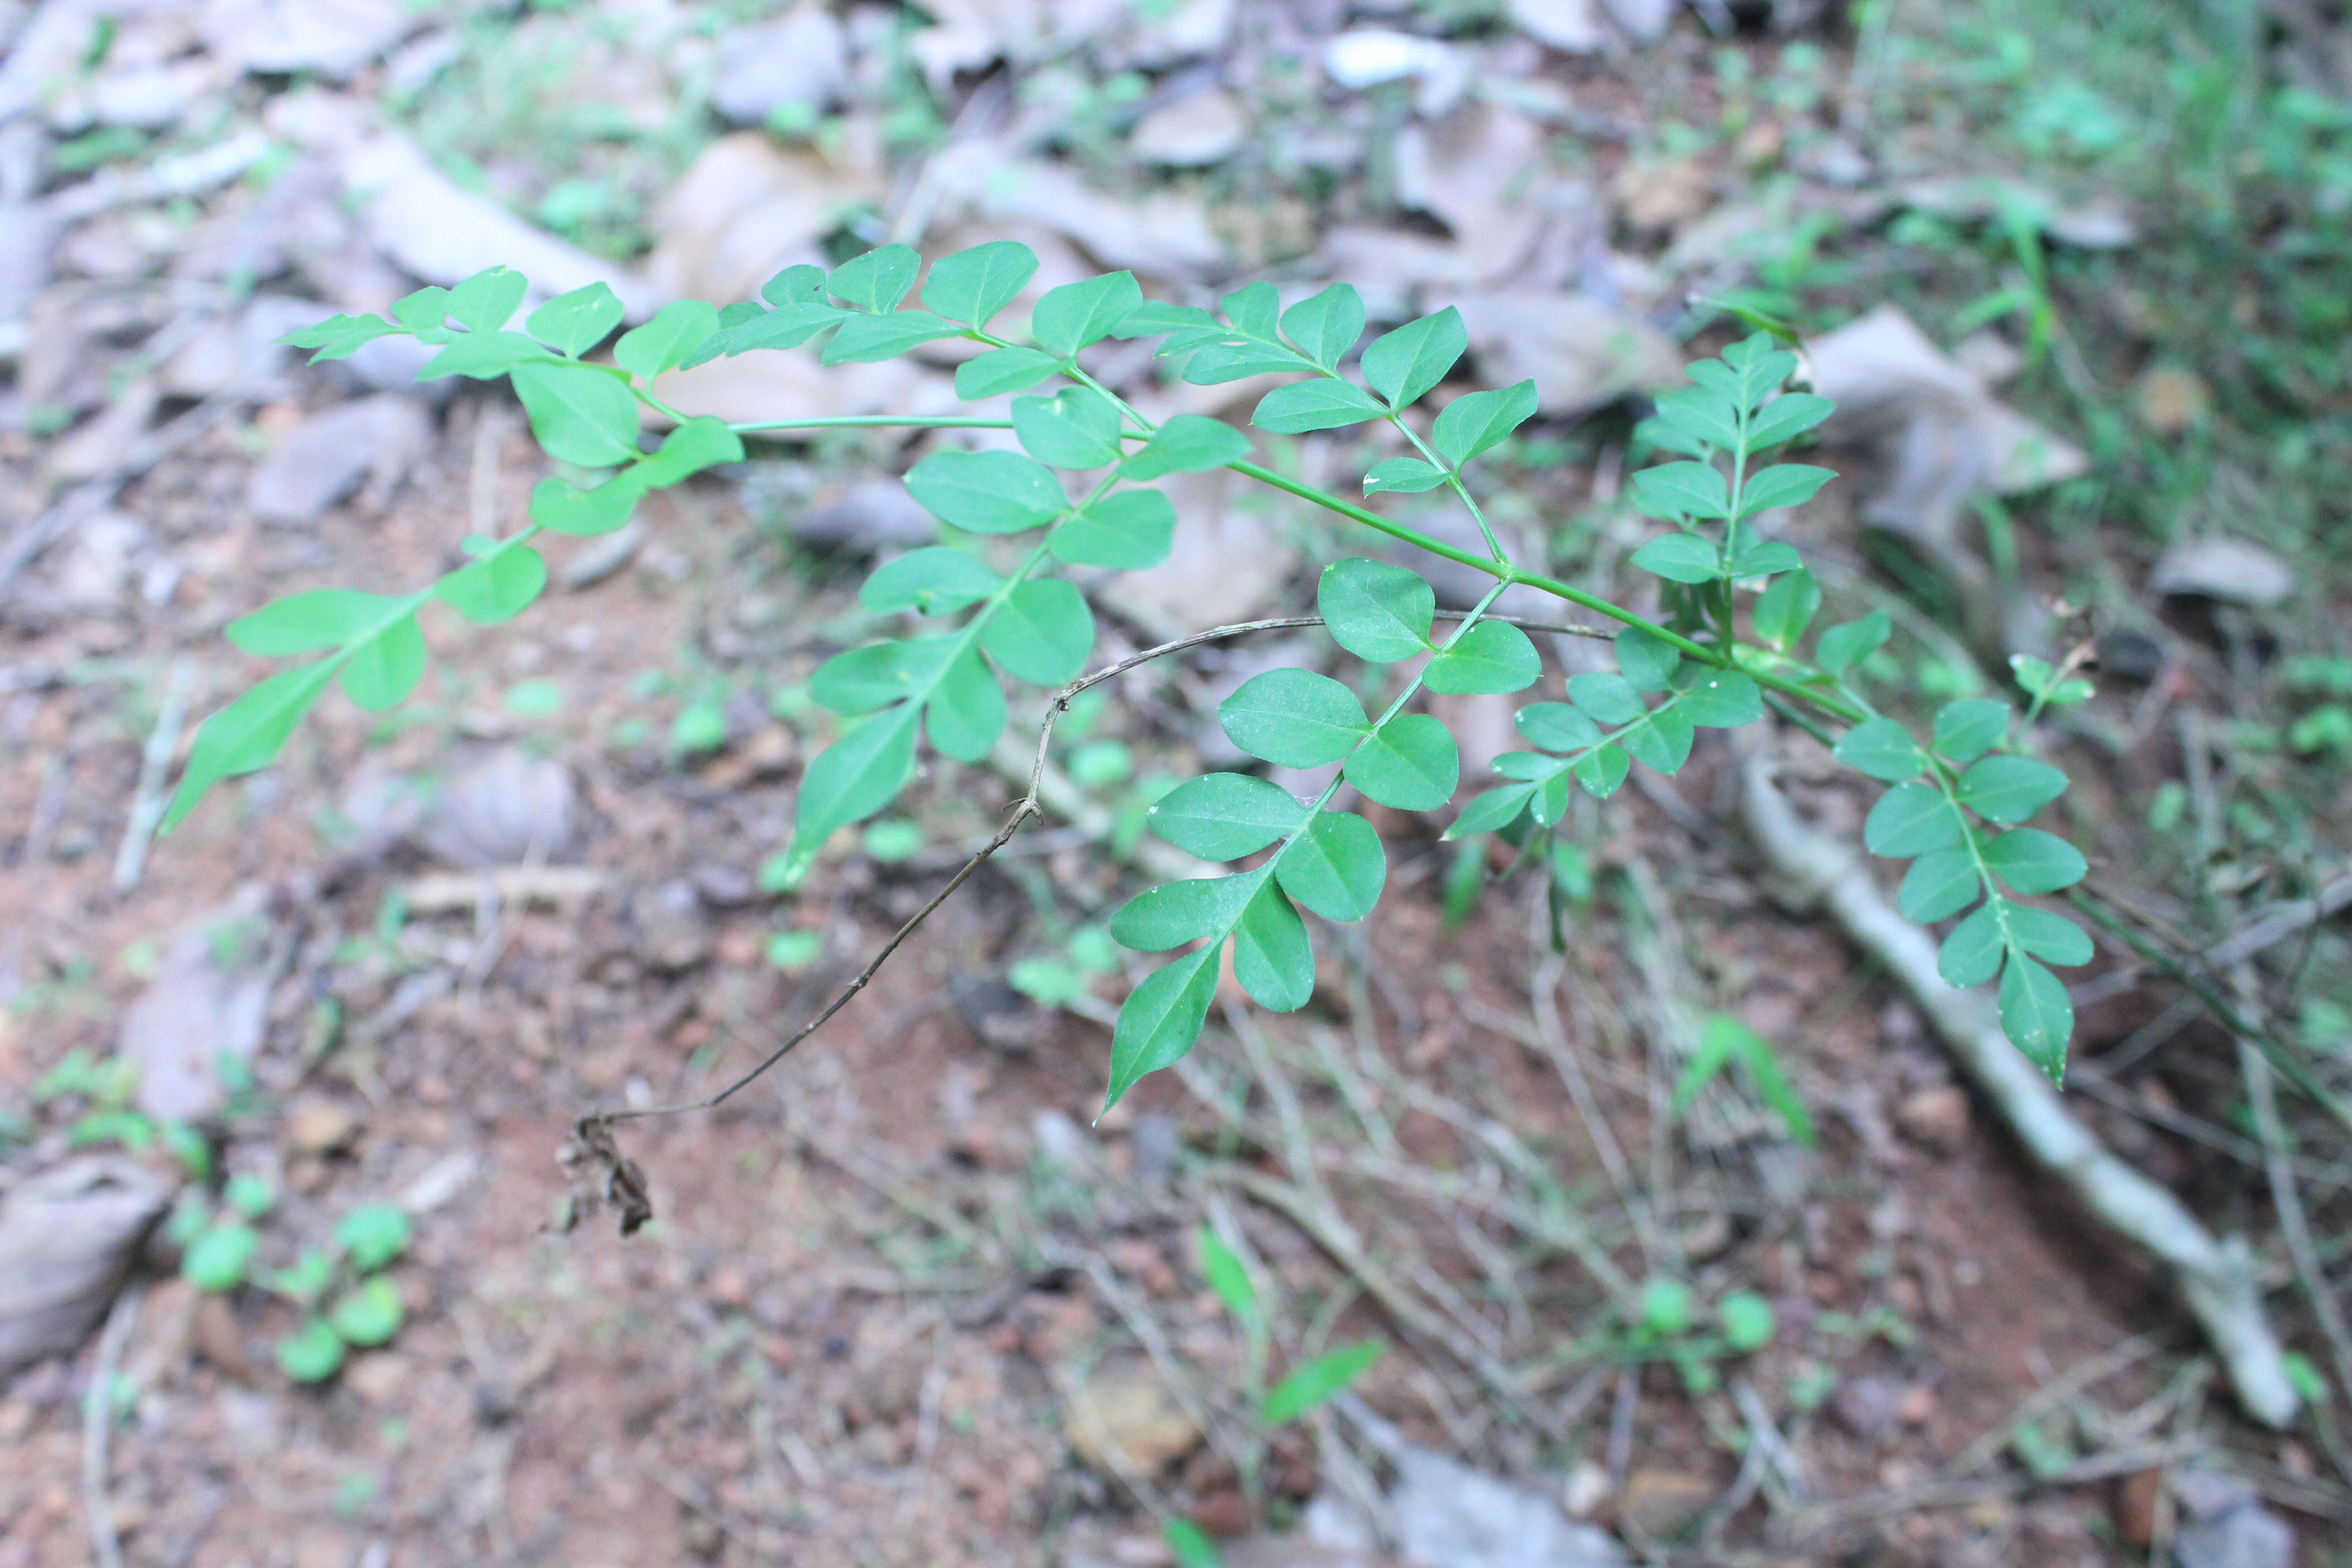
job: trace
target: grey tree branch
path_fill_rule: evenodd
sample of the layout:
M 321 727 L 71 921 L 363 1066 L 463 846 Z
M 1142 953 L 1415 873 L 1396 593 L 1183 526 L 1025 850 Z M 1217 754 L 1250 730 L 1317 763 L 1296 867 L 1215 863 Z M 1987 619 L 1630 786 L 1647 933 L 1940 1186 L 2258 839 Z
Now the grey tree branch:
M 1795 904 L 1825 907 L 1847 936 L 1893 972 L 1933 1025 L 1954 1059 L 1988 1099 L 2038 1163 L 2063 1181 L 2109 1226 L 2170 1266 L 2246 1411 L 2268 1426 L 2282 1428 L 2295 1417 L 2301 1402 L 2286 1378 L 2279 1341 L 2267 1318 L 2251 1250 L 2242 1237 L 2217 1238 L 2168 1191 L 2111 1153 L 2066 1110 L 2056 1089 L 2004 1038 L 1993 1009 L 1980 994 L 1951 988 L 1937 973 L 1935 941 L 1890 905 L 1855 849 L 1802 822 L 1773 780 L 1771 760 L 1760 747 L 1750 747 L 1744 762 L 1743 803 L 1748 826 Z

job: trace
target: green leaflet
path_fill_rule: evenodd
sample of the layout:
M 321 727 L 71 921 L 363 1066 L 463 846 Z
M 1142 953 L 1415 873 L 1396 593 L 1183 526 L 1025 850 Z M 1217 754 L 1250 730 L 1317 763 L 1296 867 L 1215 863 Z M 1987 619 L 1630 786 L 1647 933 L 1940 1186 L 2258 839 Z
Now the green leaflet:
M 1576 708 L 1601 725 L 1614 725 L 1631 722 L 1642 717 L 1646 709 L 1634 687 L 1622 676 L 1603 672 L 1582 672 L 1570 677 L 1568 683 L 1570 700 Z
M 1797 569 L 1777 578 L 1759 596 L 1750 615 L 1754 637 L 1777 649 L 1787 650 L 1801 639 L 1819 608 L 1821 595 L 1818 582 L 1808 570 Z
M 920 255 L 904 244 L 891 244 L 854 258 L 835 269 L 825 285 L 831 295 L 862 310 L 880 314 L 895 313 L 914 284 L 921 265 Z
M 1734 448 L 1739 441 L 1738 423 L 1740 409 L 1731 397 L 1713 387 L 1695 386 L 1663 395 L 1655 400 L 1658 418 L 1664 426 L 1688 435 L 1707 445 L 1727 449 Z
M 1089 387 L 1069 387 L 1052 397 L 1023 397 L 1013 400 L 1012 414 L 1017 437 L 1028 454 L 1050 467 L 1079 470 L 1094 469 L 1119 460 L 1119 413 L 1107 397 Z
M 1343 771 L 1346 780 L 1369 798 L 1383 805 L 1404 810 L 1433 810 L 1449 803 L 1459 784 L 1459 752 L 1453 737 L 1443 722 L 1427 714 L 1399 714 L 1373 731 L 1347 758 Z
M 1314 368 L 1309 361 L 1283 347 L 1255 343 L 1212 343 L 1199 348 L 1186 362 L 1181 378 L 1189 384 L 1199 385 L 1221 384 L 1263 374 L 1297 372 Z
M 944 318 L 980 328 L 1020 295 L 1038 268 L 1037 258 L 1028 246 L 999 239 L 944 256 L 932 264 L 921 295 L 924 305 Z
M 1450 306 L 1436 313 L 1408 323 L 1377 339 L 1364 350 L 1360 365 L 1366 381 L 1393 407 L 1401 409 L 1413 403 L 1442 382 L 1467 348 L 1466 331 L 1457 310 Z
M 267 656 L 281 656 L 347 646 L 391 619 L 402 605 L 414 604 L 414 597 L 378 595 L 352 589 L 328 588 L 286 595 L 228 625 L 224 632 L 231 643 L 247 652 Z
M 404 1304 L 398 1289 L 388 1278 L 375 1276 L 365 1279 L 336 1300 L 328 1315 L 331 1326 L 344 1342 L 362 1347 L 380 1346 L 394 1339 L 404 1321 Z
M 864 608 L 879 613 L 910 610 L 928 616 L 948 614 L 985 598 L 999 587 L 1003 580 L 982 562 L 964 552 L 940 545 L 915 549 L 876 568 L 860 590 L 859 600 Z
M 1421 493 L 1445 482 L 1446 475 L 1443 470 L 1417 458 L 1398 457 L 1386 459 L 1373 466 L 1364 476 L 1363 489 L 1367 495 L 1378 493 Z
M 607 371 L 574 363 L 524 363 L 510 371 L 511 383 L 530 418 L 535 438 L 551 458 L 589 468 L 611 467 L 637 458 L 638 407 L 624 380 Z
M 834 831 L 881 811 L 894 798 L 912 770 L 919 715 L 914 703 L 900 703 L 856 724 L 812 761 L 803 773 L 796 804 L 794 841 L 787 858 L 791 879 L 797 879 Z
M 944 755 L 961 762 L 976 763 L 985 759 L 1003 727 L 1007 710 L 1002 690 L 979 652 L 967 648 L 945 667 L 925 710 L 927 732 L 933 747 Z
M 525 328 L 530 335 L 572 359 L 598 344 L 624 317 L 624 306 L 608 286 L 599 281 L 552 299 L 534 310 L 526 320 Z
M 2062 794 L 2069 784 L 2064 773 L 2052 765 L 2026 757 L 1996 754 L 1975 763 L 1961 776 L 1955 792 L 1960 803 L 1994 822 L 2006 824 L 2022 821 Z
M 929 312 L 918 310 L 904 310 L 869 315 L 854 315 L 845 321 L 819 355 L 822 364 L 875 363 L 893 358 L 924 342 L 961 335 L 962 329 Z
M 1766 404 L 1751 421 L 1749 435 L 1750 451 L 1766 449 L 1817 426 L 1833 411 L 1835 405 L 1829 398 L 1809 394 L 1784 394 Z
M 1218 943 L 1176 960 L 1150 975 L 1135 988 L 1120 1009 L 1113 1036 L 1110 1075 L 1105 1107 L 1107 1112 L 1141 1077 L 1173 1064 L 1190 1051 L 1200 1033 L 1216 986 Z
M 2012 955 L 1999 991 L 1999 1014 L 2005 1036 L 2054 1082 L 2063 1084 L 2066 1047 L 2074 1029 L 2074 1013 L 2066 987 L 2050 971 L 2030 957 Z
M 1929 765 L 1927 756 L 1919 749 L 1906 727 L 1895 720 L 1879 718 L 1855 725 L 1839 741 L 1832 752 L 1840 761 L 1874 778 L 1891 784 L 1916 778 Z
M 1196 1244 L 1202 1271 L 1212 1290 L 1237 1321 L 1246 1324 L 1259 1322 L 1263 1314 L 1247 1269 L 1240 1258 L 1205 1224 L 1196 1230 Z
M 1339 282 L 1282 312 L 1280 321 L 1282 332 L 1302 352 L 1326 370 L 1336 370 L 1339 360 L 1353 348 L 1364 331 L 1366 313 L 1360 297 L 1352 286 Z
M 1973 762 L 2004 740 L 2013 713 L 2008 703 L 1997 699 L 1966 699 L 1948 703 L 1938 710 L 1934 722 L 1933 742 L 1937 752 L 1955 763 L 1964 765 Z
M 1071 564 L 1140 571 L 1158 564 L 1169 555 L 1177 518 L 1172 501 L 1157 489 L 1135 489 L 1111 492 L 1066 520 L 1047 538 L 1049 551 L 1058 559 Z
M 1246 753 L 1287 767 L 1310 768 L 1341 761 L 1370 728 L 1360 701 L 1341 683 L 1307 670 L 1289 668 L 1268 671 L 1250 679 L 1219 706 L 1220 723 L 1230 739 Z
M 537 550 L 526 544 L 504 543 L 493 547 L 473 562 L 444 577 L 432 590 L 433 595 L 477 624 L 494 625 L 514 617 L 537 598 L 546 584 L 546 564 Z
M 719 314 L 719 329 L 693 348 L 680 364 L 688 369 L 722 355 L 730 356 L 761 350 L 777 350 L 799 347 L 826 331 L 851 319 L 851 313 L 818 300 L 782 304 L 771 312 L 752 304 L 730 305 Z
M 1303 804 L 1274 784 L 1247 774 L 1217 772 L 1185 782 L 1147 809 L 1147 822 L 1154 833 L 1179 848 L 1207 860 L 1231 860 L 1254 853 L 1296 828 L 1303 813 Z
M 1248 994 L 1262 1005 L 1276 1011 L 1294 1011 L 1311 999 L 1314 982 L 1314 963 L 1311 946 L 1303 922 L 1288 899 L 1271 880 L 1264 880 L 1244 908 L 1234 928 L 1234 966 L 1235 976 Z
M 2003 934 L 2000 917 L 2005 904 L 1998 898 L 1990 900 L 1962 921 L 1945 939 L 1938 952 L 1937 969 L 1947 983 L 1964 989 L 1989 981 L 1999 972 L 2003 957 Z
M 335 672 L 338 660 L 327 659 L 269 675 L 200 725 L 184 770 L 159 827 L 166 832 L 182 820 L 215 782 L 268 767 Z
M 1687 760 L 1695 737 L 1694 723 L 1677 704 L 1665 704 L 1649 711 L 1643 718 L 1612 737 L 1634 761 L 1658 773 L 1669 775 L 1677 773 Z
M 1262 879 L 1256 873 L 1175 881 L 1150 889 L 1129 900 L 1110 920 L 1110 935 L 1122 945 L 1142 952 L 1163 951 L 1230 930 Z
M 1333 563 L 1322 572 L 1318 586 L 1318 609 L 1334 640 L 1349 652 L 1372 662 L 1392 662 L 1428 652 L 1435 603 L 1434 591 L 1425 579 L 1403 568 L 1361 557 L 1350 557 Z
M 1687 584 L 1709 582 L 1720 574 L 1717 547 L 1695 533 L 1673 533 L 1652 539 L 1636 550 L 1631 558 L 1633 565 L 1669 580 Z
M 1448 464 L 1457 468 L 1472 458 L 1499 445 L 1538 410 L 1538 392 L 1533 380 L 1525 380 L 1512 386 L 1466 394 L 1452 401 L 1438 414 L 1433 427 L 1431 445 Z
M 523 363 L 555 363 L 557 356 L 530 338 L 520 333 L 492 331 L 474 332 L 454 339 L 415 372 L 415 380 L 422 383 L 455 375 L 485 380 L 506 374 Z
M 1912 782 L 1896 784 L 1888 790 L 1873 807 L 1864 823 L 1864 845 L 1874 854 L 1892 858 L 1909 858 L 1961 845 L 1967 834 L 1958 812 L 1938 789 L 1928 784 Z
M 694 300 L 679 300 L 666 305 L 644 324 L 623 334 L 614 346 L 614 361 L 641 381 L 650 384 L 661 374 L 677 366 L 719 328 L 718 310 L 709 303 Z
M 632 465 L 601 485 L 583 490 L 556 478 L 542 479 L 532 489 L 529 510 L 533 522 L 551 531 L 574 536 L 593 536 L 616 531 L 626 524 L 635 505 L 647 489 L 640 465 Z
M 1596 722 L 1577 708 L 1559 702 L 1538 702 L 1521 709 L 1515 716 L 1515 726 L 1530 742 L 1549 752 L 1566 753 L 1584 751 L 1601 745 L 1603 737 Z
M 1130 272 L 1119 271 L 1057 287 L 1042 296 L 1032 314 L 1030 330 L 1036 345 L 1062 359 L 1068 359 L 1084 348 L 1113 333 L 1141 302 L 1141 290 Z
M 1341 922 L 1362 919 L 1375 905 L 1385 882 L 1385 854 L 1378 835 L 1365 819 L 1351 813 L 1327 810 L 1318 813 L 1276 862 L 1276 876 L 1286 894 L 1323 918 Z
M 1743 519 L 1769 510 L 1800 505 L 1811 500 L 1835 474 L 1833 470 L 1811 465 L 1781 464 L 1748 475 L 1740 498 L 1739 514 Z
M 1885 644 L 1891 633 L 1891 623 L 1885 610 L 1875 610 L 1858 620 L 1828 628 L 1822 632 L 1816 645 L 1816 661 L 1830 674 L 1842 677 L 1846 671 Z
M 2048 963 L 2068 967 L 2089 963 L 2094 954 L 2093 943 L 2081 928 L 2063 916 L 2036 907 L 2004 901 L 2009 934 L 2017 947 Z
M 1177 415 L 1167 420 L 1141 448 L 1128 458 L 1121 470 L 1123 479 L 1139 481 L 1154 479 L 1171 473 L 1208 471 L 1248 457 L 1250 441 L 1238 430 L 1220 420 L 1202 415 Z
M 1059 686 L 1081 673 L 1095 641 L 1096 630 L 1092 611 L 1076 587 L 1061 579 L 1046 578 L 1023 582 L 982 625 L 979 641 L 989 656 L 1017 678 L 1043 686 Z
M 1469 625 L 1432 660 L 1424 671 L 1424 686 L 1431 691 L 1444 694 L 1493 694 L 1515 692 L 1533 684 L 1542 673 L 1539 657 L 1525 632 L 1508 623 L 1486 620 Z
M 1776 539 L 1740 550 L 1729 562 L 1725 574 L 1733 580 L 1741 582 L 1803 569 L 1803 561 L 1794 547 Z
M 1382 1356 L 1387 1346 L 1381 1342 L 1370 1341 L 1345 1347 L 1304 1363 L 1283 1379 L 1266 1396 L 1263 1417 L 1268 1426 L 1277 1426 L 1298 1418 L 1344 1390 Z
M 1965 847 L 1931 850 L 1914 860 L 1902 883 L 1897 902 L 1905 917 L 1926 925 L 1949 917 L 1973 905 L 1980 893 L 1980 882 L 1974 858 Z
M 1023 346 L 992 350 L 959 365 L 955 374 L 955 389 L 960 399 L 975 402 L 1007 393 L 1023 391 L 1062 368 L 1064 362 L 1050 354 Z
M 339 314 L 320 322 L 290 331 L 275 340 L 279 344 L 313 350 L 309 363 L 317 363 L 348 358 L 368 342 L 399 330 L 391 323 L 376 316 Z
M 1297 434 L 1343 426 L 1382 416 L 1384 410 L 1379 402 L 1350 383 L 1330 378 L 1319 378 L 1276 387 L 1262 399 L 1252 416 L 1252 423 L 1261 428 L 1281 434 Z
M 1022 531 L 1051 522 L 1069 507 L 1067 500 L 1051 470 L 1025 455 L 1003 451 L 942 451 L 925 458 L 908 473 L 906 483 L 909 494 L 932 515 L 953 526 L 978 532 L 1004 533 Z
M 2081 881 L 2088 868 L 2083 854 L 2066 840 L 2038 829 L 2016 828 L 1982 846 L 1985 866 L 2019 892 L 2047 895 Z
M 1644 514 L 1670 521 L 1682 519 L 1717 520 L 1728 516 L 1729 503 L 1727 485 L 1722 474 L 1710 464 L 1686 460 L 1641 470 L 1633 477 L 1635 504 Z
M 683 481 L 693 474 L 716 464 L 740 461 L 745 454 L 741 440 L 721 419 L 707 416 L 690 418 L 672 431 L 656 452 L 638 463 L 632 471 L 639 483 L 646 489 L 662 488 Z
M 1531 784 L 1518 784 L 1488 790 L 1471 799 L 1444 836 L 1446 840 L 1457 840 L 1507 826 L 1525 814 L 1538 786 Z
M 420 682 L 427 662 L 427 646 L 413 612 L 352 644 L 342 666 L 341 681 L 346 696 L 363 711 L 383 711 L 404 700 Z
M 811 676 L 807 689 L 812 700 L 829 710 L 845 714 L 866 713 L 929 689 L 963 642 L 961 633 L 902 640 L 884 641 L 848 650 L 825 661 Z
M 449 334 L 445 321 L 451 295 L 449 289 L 428 285 L 394 301 L 390 313 L 400 328 L 429 342 L 445 342 Z
M 1612 642 L 1619 668 L 1629 684 L 1640 692 L 1660 693 L 1669 690 L 1682 660 L 1680 651 L 1662 637 L 1641 627 L 1628 626 L 1618 633 Z

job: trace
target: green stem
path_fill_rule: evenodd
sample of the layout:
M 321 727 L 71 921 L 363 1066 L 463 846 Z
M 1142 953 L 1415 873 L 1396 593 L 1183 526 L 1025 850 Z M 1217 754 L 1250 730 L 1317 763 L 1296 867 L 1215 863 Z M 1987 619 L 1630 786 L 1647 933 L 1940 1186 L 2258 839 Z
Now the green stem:
M 728 427 L 738 435 L 802 429 L 904 427 L 1013 429 L 1011 419 L 953 416 L 814 416 L 779 420 L 730 423 Z

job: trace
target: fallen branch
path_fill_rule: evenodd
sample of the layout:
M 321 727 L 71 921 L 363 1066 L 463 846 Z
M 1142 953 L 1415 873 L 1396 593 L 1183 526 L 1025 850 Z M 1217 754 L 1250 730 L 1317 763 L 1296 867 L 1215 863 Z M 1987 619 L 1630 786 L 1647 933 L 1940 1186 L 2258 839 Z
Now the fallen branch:
M 1770 758 L 1761 749 L 1749 751 L 1744 764 L 1743 803 L 1748 827 L 1796 904 L 1826 907 L 1848 937 L 1892 971 L 1936 1028 L 1949 1052 L 2041 1166 L 2065 1182 L 2106 1225 L 2170 1265 L 2246 1411 L 2266 1425 L 2282 1428 L 2294 1419 L 2301 1403 L 2285 1375 L 2280 1342 L 2266 1317 L 2251 1250 L 2242 1237 L 2215 1238 L 2171 1193 L 2112 1154 L 2064 1108 L 2057 1089 L 2004 1038 L 1993 1009 L 1981 995 L 1952 988 L 1938 975 L 1933 937 L 1894 910 L 1853 847 L 1802 823 L 1774 782 Z

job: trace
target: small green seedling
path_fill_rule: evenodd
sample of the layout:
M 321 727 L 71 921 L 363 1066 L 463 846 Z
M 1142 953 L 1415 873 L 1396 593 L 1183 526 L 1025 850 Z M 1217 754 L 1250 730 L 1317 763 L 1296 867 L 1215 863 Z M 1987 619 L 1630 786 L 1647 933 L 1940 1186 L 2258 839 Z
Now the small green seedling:
M 1778 1329 L 1773 1310 L 1765 1298 L 1747 1290 L 1727 1291 L 1716 1302 L 1711 1328 L 1701 1323 L 1689 1286 L 1667 1276 L 1645 1281 L 1626 1327 L 1605 1337 L 1596 1350 L 1602 1356 L 1633 1362 L 1665 1361 L 1673 1364 L 1692 1394 L 1711 1393 L 1719 1384 L 1718 1362 L 1759 1351 L 1772 1341 Z
M 1676 1085 L 1671 1103 L 1673 1115 L 1684 1115 L 1705 1086 L 1737 1060 L 1747 1069 L 1759 1097 L 1783 1123 L 1790 1140 L 1809 1148 L 1814 1144 L 1815 1129 L 1808 1109 L 1789 1080 L 1770 1043 L 1730 1016 L 1718 1014 L 1708 1016 L 1703 1025 L 1698 1050 L 1692 1056 Z
M 168 1120 L 159 1121 L 131 1108 L 138 1082 L 136 1065 L 121 1056 L 97 1060 L 77 1047 L 33 1085 L 29 1098 L 36 1107 L 71 1098 L 83 1101 L 80 1112 L 68 1129 L 68 1143 L 77 1147 L 112 1142 L 137 1152 L 161 1142 L 194 1178 L 203 1180 L 211 1174 L 212 1150 L 201 1133 L 185 1122 Z
M 410 1242 L 413 1224 L 405 1211 L 389 1203 L 363 1204 L 349 1211 L 336 1226 L 331 1247 L 305 1249 L 284 1269 L 256 1268 L 261 1237 L 256 1225 L 275 1207 L 276 1194 L 265 1179 L 242 1173 L 225 1184 L 218 1211 L 207 1215 L 201 1205 L 185 1205 L 173 1218 L 173 1229 L 184 1247 L 181 1273 L 201 1290 L 223 1295 L 246 1283 L 280 1296 L 302 1310 L 302 1322 L 279 1342 L 277 1361 L 287 1376 L 299 1383 L 321 1383 L 341 1369 L 350 1347 L 371 1348 L 390 1342 L 403 1323 L 405 1310 L 396 1286 L 382 1272 L 395 1261 Z

